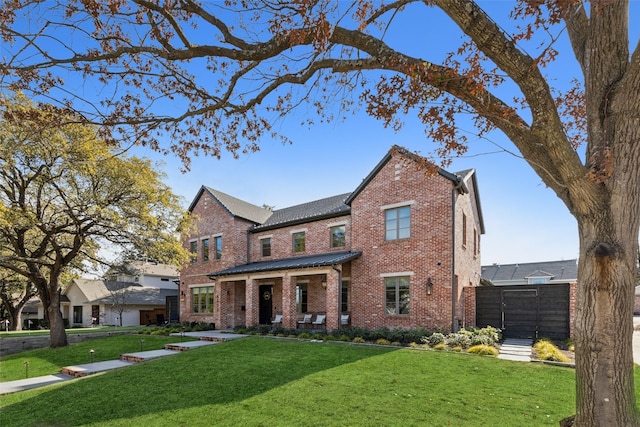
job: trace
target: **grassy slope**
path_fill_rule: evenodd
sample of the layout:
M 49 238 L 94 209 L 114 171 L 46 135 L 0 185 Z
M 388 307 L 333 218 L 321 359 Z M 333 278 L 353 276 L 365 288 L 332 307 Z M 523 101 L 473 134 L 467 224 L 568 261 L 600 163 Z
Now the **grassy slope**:
M 178 426 L 220 425 L 273 426 L 345 426 L 393 425 L 519 426 L 558 425 L 558 420 L 574 412 L 574 371 L 567 368 L 505 361 L 472 355 L 402 349 L 267 339 L 255 337 L 188 351 L 178 356 L 156 360 L 89 378 L 41 389 L 0 397 L 0 423 L 4 426 L 66 425 Z

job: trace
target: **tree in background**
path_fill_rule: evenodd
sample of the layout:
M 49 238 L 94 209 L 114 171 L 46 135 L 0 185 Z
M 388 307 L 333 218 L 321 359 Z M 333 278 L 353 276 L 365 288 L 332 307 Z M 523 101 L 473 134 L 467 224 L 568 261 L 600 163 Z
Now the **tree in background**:
M 0 120 L 0 248 L 0 267 L 19 275 L 35 285 L 44 307 L 49 326 L 52 347 L 66 346 L 67 340 L 60 306 L 61 278 L 69 271 L 85 271 L 88 263 L 100 263 L 99 248 L 109 245 L 109 249 L 138 250 L 170 264 L 179 265 L 185 255 L 178 234 L 188 221 L 179 200 L 161 180 L 162 176 L 148 160 L 124 156 L 116 146 L 110 146 L 98 138 L 93 127 L 78 123 L 69 111 L 48 106 L 35 107 L 22 96 L 12 99 L 3 98 Z
M 37 295 L 37 290 L 34 285 L 23 277 L 2 268 L 0 268 L 0 301 L 3 311 L 6 316 L 2 316 L 2 321 L 8 321 L 8 329 L 14 331 L 18 331 L 22 330 L 22 314 L 24 306 L 28 303 L 30 299 Z
M 577 391 L 575 424 L 592 426 L 639 425 L 634 394 L 632 347 L 632 318 L 640 213 L 640 49 L 630 52 L 628 0 L 583 2 L 578 0 L 523 0 L 515 4 L 506 30 L 472 0 L 395 0 L 386 4 L 369 0 L 338 2 L 331 0 L 245 0 L 218 2 L 132 0 L 128 2 L 69 2 L 58 4 L 7 2 L 0 26 L 6 41 L 11 43 L 2 72 L 4 86 L 53 98 L 98 126 L 105 137 L 132 138 L 164 152 L 174 151 L 188 164 L 188 156 L 202 152 L 218 156 L 224 147 L 233 153 L 256 150 L 261 137 L 275 136 L 273 124 L 302 105 L 310 106 L 321 120 L 329 120 L 359 105 L 387 126 L 400 127 L 406 114 L 415 114 L 424 124 L 427 136 L 438 144 L 434 154 L 446 158 L 466 151 L 467 138 L 457 125 L 461 114 L 473 119 L 480 137 L 496 129 L 508 137 L 546 185 L 553 190 L 577 220 L 580 242 L 578 289 L 575 324 Z M 423 40 L 422 47 L 387 44 L 385 37 L 403 13 L 423 16 L 419 28 L 404 26 L 405 40 L 419 38 L 431 20 L 450 20 L 464 40 L 450 55 L 434 56 L 441 40 Z M 579 69 L 572 86 L 553 88 L 554 75 L 545 76 L 545 67 L 558 55 L 556 40 L 567 36 Z M 84 97 L 69 89 L 81 78 L 101 86 L 100 98 Z

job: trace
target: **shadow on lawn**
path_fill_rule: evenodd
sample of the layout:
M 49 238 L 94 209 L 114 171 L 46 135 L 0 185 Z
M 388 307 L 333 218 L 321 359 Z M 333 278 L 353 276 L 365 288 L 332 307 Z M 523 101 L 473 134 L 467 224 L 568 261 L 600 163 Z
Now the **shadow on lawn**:
M 2 409 L 4 420 L 10 420 L 8 425 L 76 425 L 137 417 L 152 413 L 209 405 L 223 404 L 243 400 L 317 372 L 396 350 L 392 348 L 352 346 L 339 343 L 316 343 L 305 341 L 289 341 L 256 337 L 242 339 L 188 351 L 179 355 L 167 357 L 65 384 L 45 392 L 24 392 L 26 396 L 37 393 L 35 397 L 23 399 Z M 43 402 L 52 402 L 45 410 L 33 410 L 43 407 Z

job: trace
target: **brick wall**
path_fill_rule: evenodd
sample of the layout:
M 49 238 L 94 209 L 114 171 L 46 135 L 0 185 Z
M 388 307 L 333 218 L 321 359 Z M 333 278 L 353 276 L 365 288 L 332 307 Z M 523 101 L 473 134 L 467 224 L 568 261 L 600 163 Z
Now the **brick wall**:
M 451 327 L 452 295 L 452 207 L 452 182 L 444 177 L 427 175 L 411 162 L 395 157 L 389 161 L 352 202 L 352 249 L 365 251 L 361 257 L 353 262 L 351 310 L 353 325 L 373 329 L 385 326 L 406 328 L 425 327 L 432 330 L 439 329 L 447 330 Z M 410 276 L 410 316 L 385 314 L 385 294 L 384 275 L 404 273 Z M 411 205 L 411 238 L 385 241 L 384 206 L 401 205 L 405 203 Z M 456 273 L 458 277 L 458 299 L 465 285 L 478 285 L 480 266 L 479 256 L 459 255 L 461 250 L 459 246 L 456 250 Z M 468 224 L 477 224 L 468 195 L 458 195 L 456 220 L 461 223 L 461 212 L 466 212 Z M 434 284 L 431 295 L 427 295 L 426 283 L 429 277 Z M 456 318 L 462 318 L 462 308 L 457 303 Z
M 197 261 L 193 263 L 187 263 L 182 267 L 180 278 L 180 305 L 181 321 L 215 323 L 217 327 L 224 327 L 235 322 L 233 313 L 229 318 L 227 307 L 231 300 L 232 292 L 237 297 L 237 289 L 233 287 L 218 286 L 205 275 L 209 273 L 247 262 L 247 230 L 253 223 L 233 216 L 214 198 L 207 191 L 203 191 L 193 208 L 192 213 L 195 219 L 197 230 L 193 235 L 183 237 L 183 244 L 188 250 L 192 241 L 197 241 Z M 191 306 L 191 290 L 192 286 L 215 286 L 215 305 L 213 315 L 209 314 L 192 313 Z M 215 259 L 214 236 L 222 236 L 222 255 L 221 259 Z M 203 254 L 202 241 L 205 237 L 209 239 L 209 261 L 203 261 Z M 225 313 L 221 312 L 224 303 Z
M 338 217 L 305 223 L 300 225 L 290 226 L 258 233 L 253 233 L 250 235 L 251 253 L 250 257 L 252 262 L 263 261 L 274 259 L 284 258 L 325 253 L 333 251 L 340 251 L 349 250 L 351 246 L 350 227 L 351 229 L 351 217 L 347 215 Z M 338 225 L 345 225 L 346 237 L 346 245 L 341 247 L 332 248 L 331 243 L 330 228 Z M 292 234 L 299 231 L 305 231 L 305 252 L 294 252 L 293 247 Z M 261 257 L 261 240 L 267 237 L 271 237 L 271 256 L 267 257 Z

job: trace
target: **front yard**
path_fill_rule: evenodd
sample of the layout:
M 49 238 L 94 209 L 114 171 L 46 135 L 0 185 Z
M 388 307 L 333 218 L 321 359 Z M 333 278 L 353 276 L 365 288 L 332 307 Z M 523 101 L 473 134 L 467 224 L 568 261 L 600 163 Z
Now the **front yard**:
M 533 363 L 510 362 L 477 355 L 393 347 L 365 346 L 334 342 L 316 342 L 274 338 L 251 337 L 189 351 L 178 355 L 59 385 L 0 397 L 0 408 L 3 426 L 66 425 L 104 425 L 193 426 L 218 425 L 275 426 L 304 425 L 315 426 L 424 425 L 487 426 L 500 425 L 527 426 L 558 425 L 559 420 L 574 413 L 575 385 L 573 369 Z

